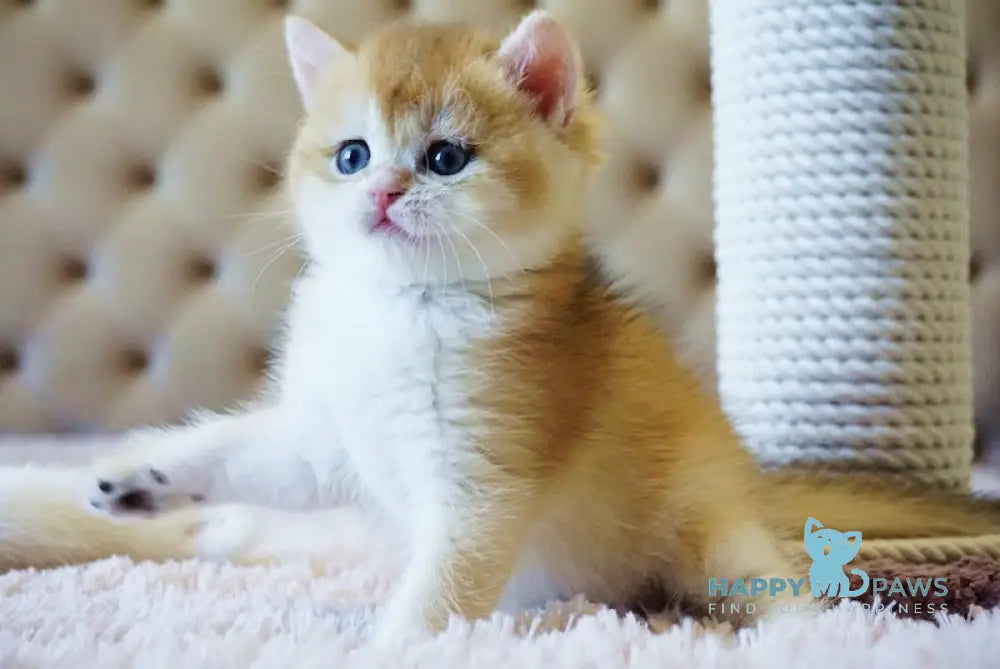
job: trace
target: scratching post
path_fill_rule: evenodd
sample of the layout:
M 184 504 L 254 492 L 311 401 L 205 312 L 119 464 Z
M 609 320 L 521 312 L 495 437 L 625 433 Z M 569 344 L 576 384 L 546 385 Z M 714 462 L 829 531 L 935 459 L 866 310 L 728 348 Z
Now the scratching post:
M 969 291 L 964 3 L 958 0 L 710 0 L 716 156 L 715 189 L 717 216 L 719 392 L 728 415 L 763 465 L 880 472 L 954 489 L 968 489 L 972 448 L 972 398 Z

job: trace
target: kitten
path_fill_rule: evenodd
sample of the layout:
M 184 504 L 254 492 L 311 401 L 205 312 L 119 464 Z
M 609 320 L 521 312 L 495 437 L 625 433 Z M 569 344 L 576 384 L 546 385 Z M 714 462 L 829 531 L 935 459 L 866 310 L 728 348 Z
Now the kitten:
M 202 416 L 185 427 L 135 432 L 119 456 L 99 462 L 85 490 L 85 503 L 114 516 L 177 514 L 195 509 L 211 520 L 195 529 L 198 550 L 206 544 L 205 528 L 222 523 L 230 534 L 210 552 L 235 561 L 261 559 L 260 543 L 242 537 L 247 524 L 229 522 L 230 504 L 248 503 L 308 510 L 353 501 L 377 511 L 405 538 L 408 561 L 396 590 L 379 614 L 375 640 L 384 643 L 445 626 L 453 613 L 471 619 L 583 593 L 595 601 L 630 607 L 652 585 L 694 602 L 707 602 L 709 577 L 802 575 L 805 567 L 780 540 L 798 537 L 804 515 L 813 514 L 832 524 L 857 526 L 869 536 L 948 531 L 961 534 L 1000 528 L 997 510 L 842 482 L 818 487 L 807 478 L 781 482 L 761 475 L 717 404 L 676 357 L 650 318 L 608 288 L 580 242 L 581 200 L 600 155 L 598 120 L 584 82 L 579 49 L 560 21 L 536 10 L 502 40 L 456 25 L 394 23 L 377 29 L 352 52 L 302 18 L 287 19 L 286 36 L 292 69 L 306 112 L 288 163 L 288 187 L 310 260 L 294 291 L 283 352 L 273 371 L 273 388 L 245 412 Z M 303 551 L 310 541 L 349 530 L 316 524 L 300 534 Z

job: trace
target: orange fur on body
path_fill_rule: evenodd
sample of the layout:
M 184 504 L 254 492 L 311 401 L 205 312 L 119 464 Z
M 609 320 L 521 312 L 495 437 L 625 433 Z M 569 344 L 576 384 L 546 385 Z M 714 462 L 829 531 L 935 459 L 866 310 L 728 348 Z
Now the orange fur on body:
M 488 431 L 481 444 L 486 462 L 516 479 L 531 481 L 539 493 L 528 524 L 566 539 L 565 549 L 586 552 L 608 551 L 599 561 L 617 560 L 614 570 L 623 582 L 591 595 L 607 600 L 626 595 L 625 581 L 637 586 L 653 576 L 690 597 L 702 597 L 712 568 L 716 574 L 748 574 L 760 570 L 777 573 L 785 566 L 771 545 L 752 546 L 752 535 L 763 536 L 755 463 L 738 441 L 717 404 L 703 392 L 694 376 L 679 363 L 649 317 L 610 292 L 574 235 L 568 238 L 566 247 L 549 266 L 529 272 L 518 289 L 496 301 L 502 311 L 508 298 L 513 303 L 510 329 L 476 350 L 473 365 L 483 370 L 483 385 L 471 392 L 472 403 L 481 409 Z M 733 559 L 730 542 L 748 538 L 746 560 Z

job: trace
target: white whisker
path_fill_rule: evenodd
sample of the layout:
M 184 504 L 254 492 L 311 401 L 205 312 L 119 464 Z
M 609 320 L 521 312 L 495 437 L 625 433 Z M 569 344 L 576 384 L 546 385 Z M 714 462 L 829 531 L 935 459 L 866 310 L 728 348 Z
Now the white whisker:
M 482 256 L 469 237 L 453 225 L 451 227 L 452 231 L 458 234 L 467 243 L 479 260 L 481 264 L 487 284 L 491 310 L 491 316 L 495 316 L 494 297 L 490 272 Z
M 283 209 L 281 210 L 266 210 L 255 212 L 246 212 L 224 216 L 222 220 L 243 220 L 254 221 L 259 219 L 280 218 L 290 217 L 295 211 L 292 209 Z
M 447 279 L 447 259 L 445 253 L 445 249 L 443 241 L 440 235 L 435 235 L 437 239 L 441 253 L 442 266 L 444 271 L 443 282 L 446 286 L 448 282 Z
M 494 238 L 502 247 L 517 267 L 517 271 L 524 272 L 524 267 L 504 239 L 487 225 L 471 215 L 465 212 L 446 206 L 446 213 L 460 216 L 470 221 L 475 225 Z M 448 184 L 440 184 L 438 194 L 447 193 L 453 186 Z M 504 276 L 509 278 L 509 272 L 505 272 Z
M 451 239 L 451 237 L 440 222 L 436 223 L 436 224 L 441 236 L 448 244 L 456 261 L 458 268 L 460 286 L 461 284 L 463 291 L 467 290 L 464 275 L 464 269 L 460 259 L 460 257 L 456 247 Z
M 524 267 L 512 251 L 507 243 L 494 231 L 484 223 L 467 214 L 457 212 L 490 235 L 499 242 L 515 264 L 519 272 L 524 272 Z
M 277 246 L 291 242 L 294 243 L 298 243 L 302 238 L 302 233 L 294 233 L 294 234 L 287 236 L 248 252 L 244 256 L 248 258 L 257 254 L 274 248 Z
M 251 285 L 250 290 L 250 294 L 254 293 L 257 284 L 267 270 L 288 251 L 296 246 L 298 242 L 298 238 L 289 242 L 278 250 L 272 258 L 261 268 Z
M 427 284 L 428 271 L 429 267 L 430 245 L 431 247 L 429 240 L 423 238 L 422 243 L 425 250 L 425 259 L 423 273 L 422 284 L 425 285 Z

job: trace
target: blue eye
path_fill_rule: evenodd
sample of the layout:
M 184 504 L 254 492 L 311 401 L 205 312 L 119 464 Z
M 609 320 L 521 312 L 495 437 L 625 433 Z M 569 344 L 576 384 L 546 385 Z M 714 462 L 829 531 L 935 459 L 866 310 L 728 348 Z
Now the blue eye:
M 336 156 L 335 161 L 337 169 L 343 174 L 348 175 L 355 174 L 363 169 L 368 165 L 370 158 L 370 150 L 367 144 L 364 140 L 356 139 L 358 140 L 350 140 L 342 144 Z
M 465 168 L 474 155 L 472 150 L 454 143 L 443 141 L 436 141 L 431 144 L 427 151 L 425 159 L 427 169 L 439 175 L 446 176 L 457 174 Z

